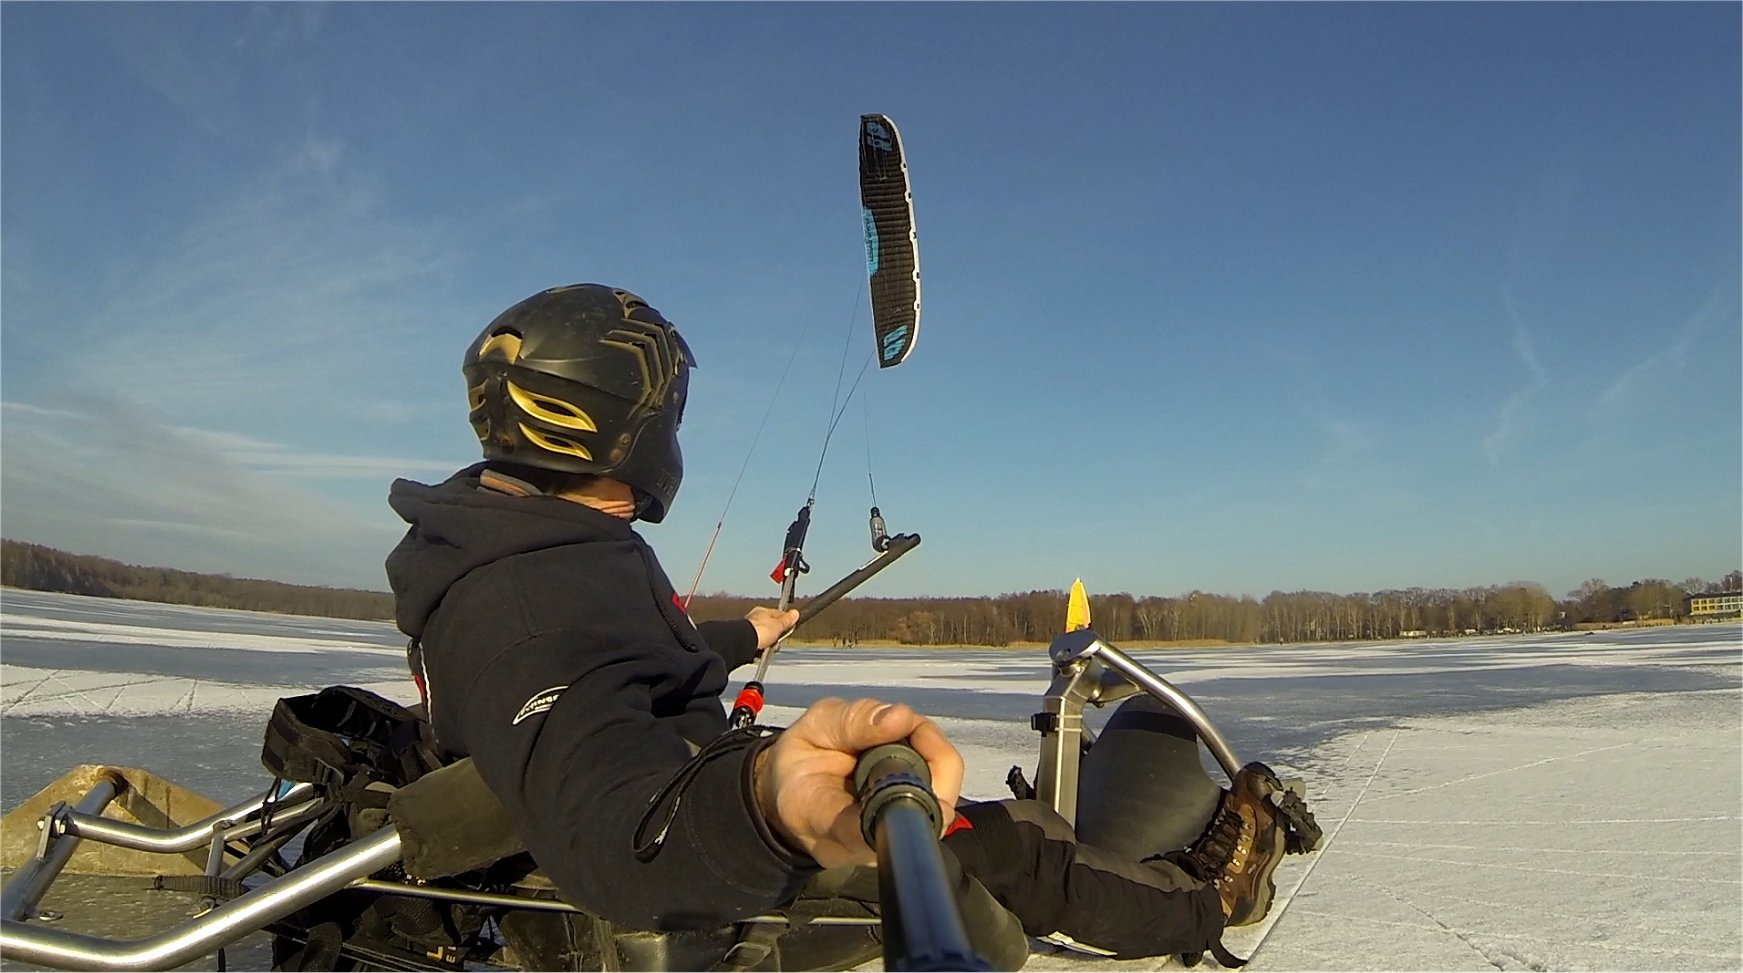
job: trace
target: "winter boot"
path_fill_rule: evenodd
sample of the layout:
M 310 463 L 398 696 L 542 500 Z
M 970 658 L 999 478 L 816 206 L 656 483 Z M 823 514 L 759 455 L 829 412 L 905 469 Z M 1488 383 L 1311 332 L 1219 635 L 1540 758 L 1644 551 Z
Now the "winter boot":
M 1286 791 L 1273 771 L 1263 763 L 1248 763 L 1233 778 L 1230 789 L 1224 791 L 1215 815 L 1202 835 L 1186 850 L 1184 864 L 1201 879 L 1216 886 L 1229 927 L 1256 923 L 1267 914 L 1275 894 L 1273 875 L 1286 850 L 1288 826 L 1279 808 Z

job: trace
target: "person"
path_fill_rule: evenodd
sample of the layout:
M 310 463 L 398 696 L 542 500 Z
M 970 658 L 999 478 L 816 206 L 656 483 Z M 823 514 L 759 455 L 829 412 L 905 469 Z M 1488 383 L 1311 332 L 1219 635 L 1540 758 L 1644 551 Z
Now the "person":
M 905 738 L 926 758 L 949 832 L 941 844 L 967 877 L 957 887 L 975 946 L 1002 968 L 1019 968 L 1029 952 L 1027 937 L 1049 935 L 1125 957 L 1218 951 L 1223 927 L 1263 916 L 1283 838 L 1262 777 L 1243 770 L 1226 792 L 1212 786 L 1195 759 L 1179 778 L 1201 777 L 1213 796 L 1183 832 L 1195 838 L 1122 858 L 1085 843 L 1048 806 L 1036 801 L 959 802 L 963 761 L 936 725 L 906 705 L 871 699 L 816 701 L 783 731 L 729 732 L 721 698 L 729 672 L 767 651 L 796 623 L 798 613 L 759 606 L 742 619 L 694 623 L 635 522 L 658 524 L 667 515 L 683 477 L 678 435 L 695 358 L 676 328 L 646 301 L 621 287 L 579 283 L 543 291 L 513 305 L 487 325 L 464 354 L 470 416 L 484 459 L 434 486 L 398 479 L 389 502 L 410 527 L 386 561 L 400 629 L 411 639 L 410 661 L 437 740 L 456 755 L 470 755 L 539 867 L 570 903 L 620 928 L 691 931 L 723 926 L 798 902 L 876 901 L 863 879 L 874 857 L 861 836 L 850 780 L 857 753 Z M 876 942 L 859 932 L 843 953 L 809 954 L 787 945 L 747 963 L 846 966 L 875 955 Z

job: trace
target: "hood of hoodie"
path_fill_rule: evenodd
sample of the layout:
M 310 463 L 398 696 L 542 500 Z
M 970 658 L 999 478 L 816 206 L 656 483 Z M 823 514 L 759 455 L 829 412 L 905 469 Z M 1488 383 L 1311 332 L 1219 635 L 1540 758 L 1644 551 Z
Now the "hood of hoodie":
M 400 478 L 391 485 L 388 504 L 411 527 L 386 560 L 386 570 L 395 601 L 396 621 L 401 631 L 413 638 L 421 638 L 427 620 L 451 586 L 470 571 L 506 557 L 557 546 L 594 541 L 642 541 L 628 522 L 575 502 L 551 496 L 516 497 L 480 486 L 483 463 L 462 470 L 435 487 Z

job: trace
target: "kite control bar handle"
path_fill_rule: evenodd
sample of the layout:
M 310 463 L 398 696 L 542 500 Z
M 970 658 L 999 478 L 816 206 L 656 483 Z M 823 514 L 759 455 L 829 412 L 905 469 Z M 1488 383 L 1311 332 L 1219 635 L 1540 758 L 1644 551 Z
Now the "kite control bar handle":
M 846 576 L 802 606 L 794 629 L 859 586 L 919 544 L 921 539 L 918 534 L 903 534 L 889 538 L 889 547 L 870 562 Z M 729 716 L 729 728 L 740 729 L 755 722 L 764 705 L 764 687 L 761 679 L 776 648 L 772 648 L 764 652 L 754 678 L 748 681 L 735 699 L 734 707 Z
M 889 970 L 991 970 L 991 965 L 974 951 L 966 933 L 939 845 L 942 809 L 931 787 L 930 770 L 924 759 L 906 741 L 879 746 L 860 755 L 853 780 L 861 809 L 861 831 L 877 855 L 885 966 Z
M 920 544 L 922 538 L 917 534 L 901 534 L 888 537 L 887 547 L 875 558 L 860 568 L 844 577 L 829 588 L 810 599 L 800 609 L 800 615 L 795 627 L 804 623 L 828 606 L 878 573 L 902 556 Z

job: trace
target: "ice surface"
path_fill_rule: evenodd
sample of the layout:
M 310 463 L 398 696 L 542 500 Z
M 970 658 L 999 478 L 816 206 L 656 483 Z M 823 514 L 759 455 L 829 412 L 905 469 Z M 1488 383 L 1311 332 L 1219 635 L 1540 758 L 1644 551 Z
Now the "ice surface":
M 1181 650 L 1135 650 L 1134 655 L 1199 701 L 1238 754 L 1304 778 L 1327 841 L 1317 855 L 1287 858 L 1276 874 L 1280 900 L 1265 924 L 1228 932 L 1227 944 L 1256 970 L 1737 970 L 1743 967 L 1743 627 L 1730 625 L 1447 641 Z M 105 761 L 150 767 L 223 801 L 257 790 L 259 734 L 273 699 L 343 681 L 408 701 L 399 636 L 387 625 L 196 609 L 7 590 L 0 599 L 0 796 L 9 808 L 74 763 Z M 999 798 L 1013 763 L 1033 774 L 1036 738 L 1025 724 L 1050 676 L 1042 650 L 786 649 L 770 668 L 768 721 L 784 722 L 821 695 L 874 695 L 908 702 L 938 719 L 969 762 L 965 794 Z M 1170 960 L 1113 961 L 1042 947 L 1028 969 L 1174 969 Z

